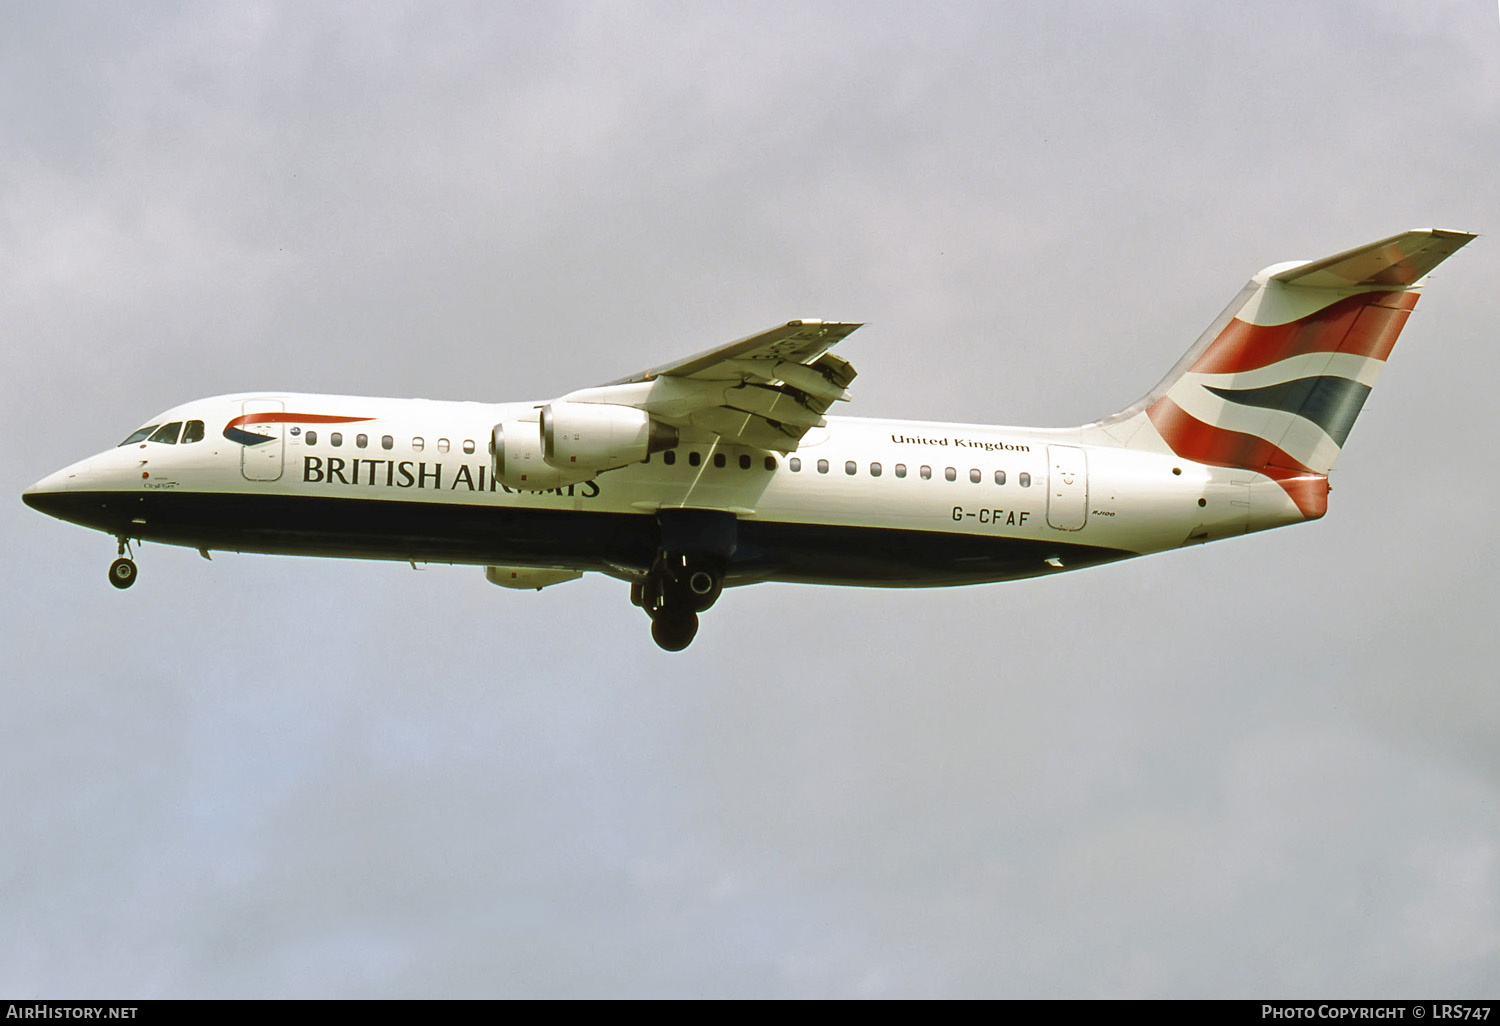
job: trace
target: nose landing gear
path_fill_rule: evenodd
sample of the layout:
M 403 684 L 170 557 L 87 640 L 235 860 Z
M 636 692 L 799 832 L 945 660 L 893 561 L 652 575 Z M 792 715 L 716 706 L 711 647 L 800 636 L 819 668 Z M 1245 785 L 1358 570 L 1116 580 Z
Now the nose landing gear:
M 123 536 L 119 536 L 117 555 L 121 557 L 112 562 L 109 569 L 109 581 L 117 589 L 126 589 L 132 586 L 137 576 L 137 567 L 133 560 L 126 555 L 128 551 L 128 540 Z
M 130 558 L 118 558 L 111 565 L 109 569 L 109 579 L 111 584 L 118 589 L 127 589 L 135 582 L 137 575 L 137 566 Z

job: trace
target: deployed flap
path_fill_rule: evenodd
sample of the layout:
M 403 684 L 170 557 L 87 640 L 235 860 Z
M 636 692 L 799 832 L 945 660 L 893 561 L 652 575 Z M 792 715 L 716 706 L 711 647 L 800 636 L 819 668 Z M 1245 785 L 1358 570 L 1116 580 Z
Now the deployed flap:
M 1411 231 L 1319 260 L 1299 264 L 1269 275 L 1270 280 L 1307 287 L 1342 288 L 1365 286 L 1402 287 L 1414 285 L 1441 262 L 1475 237 L 1469 233 L 1448 230 L 1429 229 Z
M 848 400 L 847 386 L 857 374 L 850 364 L 827 350 L 862 325 L 797 319 L 761 333 L 605 385 L 568 394 L 566 401 L 621 404 L 645 410 L 656 419 L 684 430 L 715 435 L 732 444 L 788 452 L 796 449 L 806 431 L 825 424 L 823 415 L 834 401 Z

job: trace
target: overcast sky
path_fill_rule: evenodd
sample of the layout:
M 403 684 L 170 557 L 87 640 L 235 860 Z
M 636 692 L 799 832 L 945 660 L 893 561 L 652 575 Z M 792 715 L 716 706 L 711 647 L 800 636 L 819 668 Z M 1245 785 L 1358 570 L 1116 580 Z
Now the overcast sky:
M 1197 3 L 42 4 L 0 0 L 0 326 L 5 342 L 2 524 L 12 564 L 0 588 L 0 995 L 71 997 L 307 996 L 1492 996 L 1500 991 L 1500 710 L 1494 401 L 1500 248 L 1500 19 L 1493 1 Z M 928 592 L 765 585 L 726 592 L 686 653 L 659 652 L 622 582 L 590 578 L 535 594 L 499 590 L 476 568 L 226 555 L 144 545 L 135 589 L 108 587 L 114 541 L 24 508 L 22 488 L 189 398 L 258 388 L 499 401 L 552 398 L 801 316 L 869 322 L 839 350 L 860 372 L 849 414 L 1063 426 L 1115 411 L 1151 387 L 1255 270 L 1432 225 L 1483 233 L 1436 274 L 1339 461 L 1328 517 L 1317 523 L 1037 581 Z

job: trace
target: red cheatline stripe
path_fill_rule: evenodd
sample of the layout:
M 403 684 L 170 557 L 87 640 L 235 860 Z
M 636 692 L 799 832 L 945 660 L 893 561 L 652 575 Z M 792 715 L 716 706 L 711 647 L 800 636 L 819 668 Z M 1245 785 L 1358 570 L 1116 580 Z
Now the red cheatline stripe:
M 1287 358 L 1309 352 L 1341 352 L 1386 360 L 1419 296 L 1416 292 L 1371 292 L 1347 297 L 1299 320 L 1275 326 L 1255 325 L 1236 318 L 1230 322 L 1190 370 L 1203 373 L 1233 373 L 1268 366 Z
M 235 427 L 250 424 L 277 423 L 301 423 L 324 424 L 351 423 L 373 420 L 369 417 L 354 417 L 296 413 L 267 412 L 240 416 L 227 423 L 226 428 Z
M 1164 397 L 1148 407 L 1146 412 L 1159 433 L 1176 454 L 1199 463 L 1252 470 L 1276 480 L 1308 519 L 1320 518 L 1326 511 L 1327 479 L 1299 462 L 1274 444 L 1257 436 L 1216 427 L 1195 418 L 1170 399 Z

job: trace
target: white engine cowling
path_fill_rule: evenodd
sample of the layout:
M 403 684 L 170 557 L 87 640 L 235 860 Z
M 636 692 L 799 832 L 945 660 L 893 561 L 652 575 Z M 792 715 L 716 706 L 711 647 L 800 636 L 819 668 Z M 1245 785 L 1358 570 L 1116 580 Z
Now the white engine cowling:
M 580 578 L 583 574 L 578 571 L 566 570 L 497 566 L 487 566 L 486 577 L 491 583 L 504 587 L 521 590 L 528 589 L 540 590 L 546 587 Z
M 565 472 L 586 468 L 596 473 L 640 462 L 650 454 L 675 447 L 679 441 L 676 429 L 653 419 L 644 411 L 633 407 L 611 404 L 556 402 L 544 407 L 541 413 L 540 430 L 545 462 Z
M 522 491 L 545 491 L 589 480 L 598 473 L 590 468 L 561 469 L 549 465 L 544 459 L 539 425 L 535 422 L 506 421 L 494 426 L 492 433 L 492 458 L 494 479 L 510 488 Z

